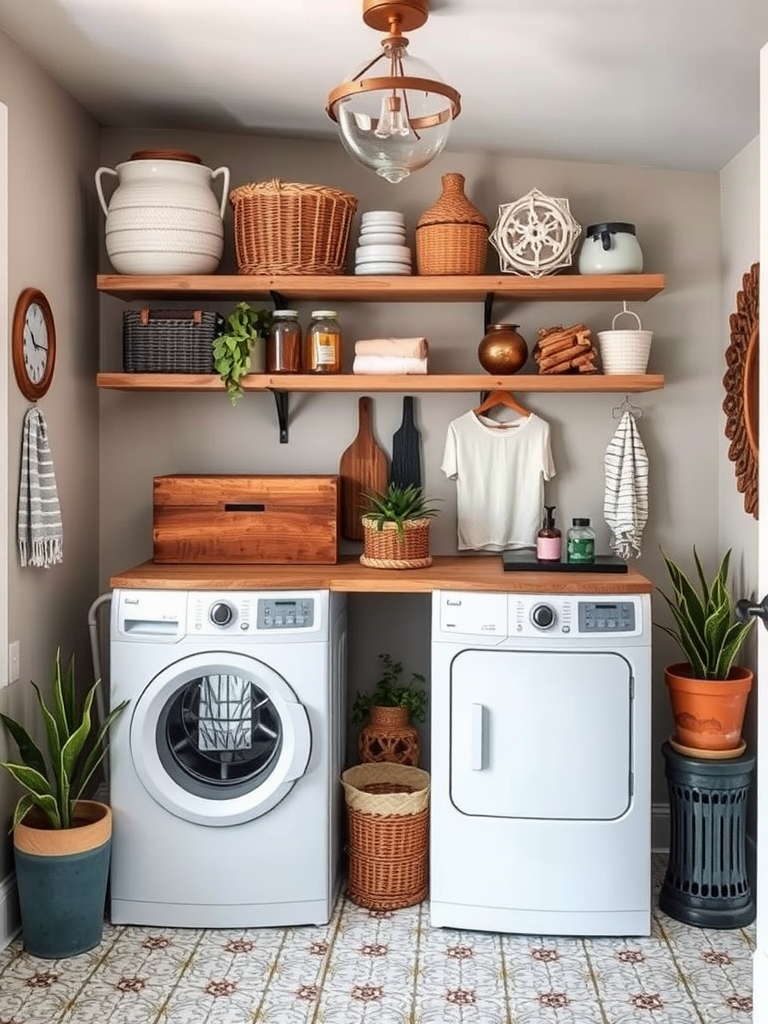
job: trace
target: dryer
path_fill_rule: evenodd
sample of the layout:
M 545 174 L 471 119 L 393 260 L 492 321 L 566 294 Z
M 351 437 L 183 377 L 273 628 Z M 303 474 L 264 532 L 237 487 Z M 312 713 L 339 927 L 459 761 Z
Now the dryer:
M 114 923 L 190 927 L 253 927 L 328 923 L 335 901 L 340 850 L 342 739 L 345 719 L 346 597 L 323 590 L 294 592 L 194 591 L 125 589 L 113 592 L 111 623 L 111 702 L 129 699 L 129 708 L 112 728 L 110 748 L 111 803 L 113 814 L 111 917 Z
M 431 721 L 431 818 L 430 901 L 432 925 L 515 933 L 569 935 L 650 935 L 651 842 L 650 834 L 651 684 L 650 599 L 649 595 L 493 594 L 438 591 L 433 593 Z

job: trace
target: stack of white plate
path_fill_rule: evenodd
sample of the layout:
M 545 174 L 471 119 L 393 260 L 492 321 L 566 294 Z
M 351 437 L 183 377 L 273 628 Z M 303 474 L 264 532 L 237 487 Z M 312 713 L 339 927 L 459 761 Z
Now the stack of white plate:
M 363 213 L 355 260 L 355 274 L 360 275 L 411 275 L 412 253 L 406 242 L 405 218 L 403 214 L 396 211 L 369 211 Z

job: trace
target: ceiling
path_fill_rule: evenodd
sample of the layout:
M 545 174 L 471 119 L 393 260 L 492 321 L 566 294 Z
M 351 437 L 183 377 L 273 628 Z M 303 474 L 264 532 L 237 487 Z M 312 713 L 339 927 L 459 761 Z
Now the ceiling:
M 428 61 L 462 95 L 462 112 L 453 127 L 448 148 L 717 172 L 758 134 L 759 50 L 768 40 L 768 4 L 763 0 L 432 0 L 428 23 L 410 34 L 410 53 Z M 334 139 L 335 127 L 323 110 L 328 92 L 379 50 L 380 35 L 362 22 L 362 0 L 70 0 L 0 0 L 0 27 L 105 126 L 175 128 Z

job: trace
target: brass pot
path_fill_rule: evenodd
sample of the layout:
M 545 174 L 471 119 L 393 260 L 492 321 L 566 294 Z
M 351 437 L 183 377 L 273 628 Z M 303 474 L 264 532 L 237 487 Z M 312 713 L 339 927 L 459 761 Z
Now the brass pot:
M 517 331 L 518 324 L 498 323 L 489 325 L 478 349 L 478 359 L 483 368 L 489 373 L 501 375 L 517 373 L 524 365 L 528 357 L 528 347 L 526 341 Z

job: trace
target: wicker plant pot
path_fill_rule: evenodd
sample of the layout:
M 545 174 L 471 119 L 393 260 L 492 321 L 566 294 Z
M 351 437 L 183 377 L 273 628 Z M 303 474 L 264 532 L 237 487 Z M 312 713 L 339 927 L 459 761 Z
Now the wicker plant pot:
M 350 855 L 348 896 L 357 905 L 376 910 L 392 910 L 414 905 L 423 901 L 428 894 L 429 826 L 429 774 L 417 768 L 387 763 L 357 765 L 345 771 L 341 777 L 346 799 Z
M 417 767 L 420 755 L 420 744 L 418 731 L 410 722 L 409 710 L 405 707 L 388 707 L 375 705 L 370 708 L 368 723 L 361 729 L 358 740 L 358 751 L 359 759 L 362 763 L 387 762 Z
M 396 523 L 386 522 L 381 525 L 374 519 L 364 515 L 362 521 L 364 532 L 364 551 L 359 560 L 364 566 L 386 569 L 411 569 L 426 568 L 432 564 L 432 559 L 429 553 L 429 536 L 430 518 L 407 520 L 403 523 L 403 535 L 400 537 Z
M 436 203 L 420 216 L 416 230 L 416 254 L 418 275 L 479 275 L 484 273 L 489 233 L 489 225 L 483 214 L 473 205 L 464 192 L 465 176 L 455 171 L 442 176 L 442 192 Z

